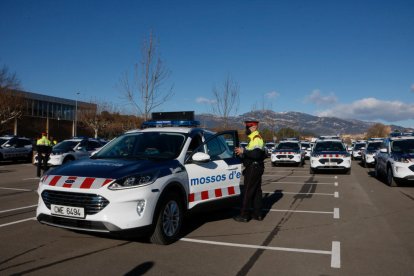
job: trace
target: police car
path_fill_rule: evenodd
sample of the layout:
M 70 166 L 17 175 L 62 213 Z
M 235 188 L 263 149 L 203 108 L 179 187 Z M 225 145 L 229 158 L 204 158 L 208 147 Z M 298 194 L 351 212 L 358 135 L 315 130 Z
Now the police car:
M 345 146 L 342 140 L 336 139 L 325 139 L 321 140 L 317 140 L 315 145 L 312 151 L 310 161 L 310 174 L 317 172 L 318 170 L 322 170 L 339 169 L 344 171 L 345 173 L 350 174 L 351 170 L 351 159 L 350 155 L 347 151 Z
M 390 186 L 397 186 L 403 180 L 407 180 L 414 181 L 414 136 L 400 136 L 398 137 L 392 137 L 385 139 L 380 149 L 376 154 L 375 173 L 378 179 L 382 176 L 386 176 L 386 183 Z
M 301 141 L 301 147 L 302 149 L 305 153 L 305 159 L 310 159 L 311 149 L 312 151 L 312 146 L 310 142 L 306 141 Z
M 37 210 L 37 218 L 40 223 L 68 229 L 106 233 L 121 233 L 133 231 L 140 235 L 149 236 L 152 243 L 165 244 L 171 243 L 180 238 L 184 214 L 195 207 L 213 203 L 240 195 L 241 161 L 234 153 L 234 146 L 238 145 L 237 131 L 232 130 L 216 133 L 196 127 L 197 121 L 187 125 L 186 121 L 170 122 L 163 121 L 158 124 L 152 121 L 147 128 L 130 131 L 111 141 L 89 159 L 81 159 L 50 170 L 40 179 L 38 191 L 39 199 Z M 166 124 L 169 127 L 158 127 Z M 231 139 L 234 143 L 227 143 Z
M 83 158 L 87 158 L 94 152 L 98 149 L 102 147 L 105 143 L 100 140 L 91 138 L 79 138 L 75 137 L 75 138 L 65 140 L 53 146 L 52 151 L 49 157 L 48 164 L 50 166 L 57 166 L 79 159 Z M 34 164 L 37 164 L 37 154 L 35 154 L 34 159 Z
M 14 136 L 2 136 L 0 139 L 0 161 L 13 160 L 25 160 L 30 162 L 32 158 L 32 141 L 27 138 L 18 137 Z
M 305 154 L 302 150 L 299 141 L 295 139 L 288 139 L 286 140 L 282 140 L 276 147 L 273 151 L 271 155 L 271 160 L 272 166 L 275 166 L 283 164 L 293 164 L 299 166 L 304 166 L 304 160 Z
M 353 144 L 351 156 L 352 160 L 361 160 L 362 158 L 363 151 L 365 150 L 366 145 L 366 141 L 362 140 L 360 140 L 353 143 Z
M 366 144 L 365 150 L 362 151 L 362 160 L 361 160 L 364 167 L 366 167 L 373 166 L 375 163 L 375 157 L 376 153 L 380 148 L 382 144 L 383 140 L 384 139 L 380 139 L 374 138 L 376 139 L 369 139 Z

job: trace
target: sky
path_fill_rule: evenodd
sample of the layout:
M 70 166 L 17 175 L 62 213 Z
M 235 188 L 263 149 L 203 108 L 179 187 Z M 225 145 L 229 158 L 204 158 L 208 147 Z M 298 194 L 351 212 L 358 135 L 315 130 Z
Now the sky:
M 165 91 L 172 87 L 175 96 L 153 111 L 194 111 L 198 113 L 211 113 L 214 104 L 213 87 L 220 89 L 228 75 L 238 85 L 240 100 L 237 110 L 233 110 L 231 115 L 239 115 L 256 109 L 268 109 L 278 112 L 296 111 L 319 116 L 330 116 L 414 127 L 414 0 L 287 0 L 283 1 L 273 0 L 192 0 L 186 1 L 172 0 L 100 1 L 86 0 L 0 0 L 0 66 L 5 65 L 20 78 L 22 88 L 26 91 L 88 102 L 92 101 L 112 103 L 125 113 L 135 112 L 124 97 L 121 80 L 124 75 L 132 75 L 134 65 L 141 61 L 141 46 L 152 30 L 156 38 L 157 50 L 164 65 L 171 73 L 161 89 Z

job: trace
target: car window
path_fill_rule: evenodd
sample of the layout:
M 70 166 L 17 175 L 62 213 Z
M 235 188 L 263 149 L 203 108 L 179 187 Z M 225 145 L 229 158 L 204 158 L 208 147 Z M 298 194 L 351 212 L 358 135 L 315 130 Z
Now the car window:
M 206 144 L 208 153 L 210 156 L 211 160 L 217 160 L 231 158 L 233 157 L 233 151 L 229 146 L 229 145 L 226 141 L 226 139 L 222 136 L 224 135 L 220 135 L 211 140 Z
M 391 150 L 396 153 L 406 154 L 410 154 L 414 153 L 414 140 L 410 140 L 401 140 L 392 142 Z
M 277 147 L 278 150 L 299 150 L 299 144 L 297 143 L 280 143 Z
M 380 148 L 382 144 L 382 142 L 375 142 L 373 143 L 368 143 L 367 149 L 368 151 L 372 150 L 376 150 Z
M 102 145 L 98 142 L 96 141 L 88 141 L 88 143 L 86 147 L 87 152 L 88 151 L 95 150 L 96 148 L 100 148 L 101 146 Z
M 315 145 L 314 151 L 345 151 L 345 149 L 342 143 L 340 142 L 320 142 Z
M 80 142 L 76 141 L 72 141 L 66 140 L 67 141 L 63 141 L 55 145 L 53 148 L 54 151 L 65 152 L 69 152 L 67 151 L 73 150 L 73 148 Z
M 119 137 L 94 155 L 94 158 L 118 158 L 141 159 L 173 159 L 177 157 L 181 151 L 186 137 L 182 134 L 178 133 L 156 132 L 143 132 L 138 133 L 128 134 Z

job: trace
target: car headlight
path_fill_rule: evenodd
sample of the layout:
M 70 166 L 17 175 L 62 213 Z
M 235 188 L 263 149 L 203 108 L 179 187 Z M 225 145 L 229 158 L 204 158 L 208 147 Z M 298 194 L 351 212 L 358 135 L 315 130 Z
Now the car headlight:
M 132 188 L 149 185 L 153 183 L 157 179 L 159 174 L 159 170 L 155 170 L 157 171 L 152 171 L 144 172 L 129 176 L 118 179 L 111 184 L 108 188 L 112 190 L 116 190 Z

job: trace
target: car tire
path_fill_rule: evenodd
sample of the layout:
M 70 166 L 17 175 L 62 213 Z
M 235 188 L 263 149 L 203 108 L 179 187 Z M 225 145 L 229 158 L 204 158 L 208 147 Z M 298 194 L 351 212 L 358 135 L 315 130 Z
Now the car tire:
M 393 187 L 399 186 L 398 185 L 398 184 L 393 175 L 392 169 L 391 166 L 388 166 L 387 171 L 387 176 L 386 181 L 388 186 Z
M 347 169 L 346 168 L 344 172 L 346 175 L 350 175 L 351 173 L 351 168 Z
M 272 167 L 276 167 L 276 163 L 273 163 L 272 161 Z
M 165 245 L 170 244 L 178 240 L 180 236 L 183 219 L 183 206 L 182 202 L 179 197 L 176 193 L 172 193 L 161 200 L 160 205 L 156 214 L 155 221 L 155 228 L 153 233 L 150 238 L 151 243 Z
M 316 173 L 316 169 L 313 169 L 311 166 L 310 169 L 310 174 L 315 174 Z

